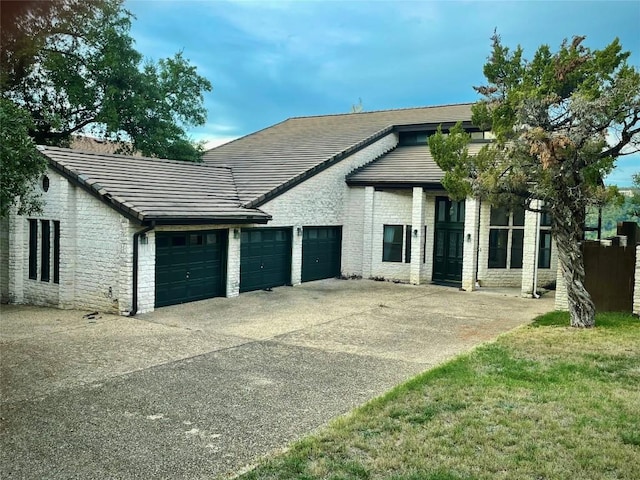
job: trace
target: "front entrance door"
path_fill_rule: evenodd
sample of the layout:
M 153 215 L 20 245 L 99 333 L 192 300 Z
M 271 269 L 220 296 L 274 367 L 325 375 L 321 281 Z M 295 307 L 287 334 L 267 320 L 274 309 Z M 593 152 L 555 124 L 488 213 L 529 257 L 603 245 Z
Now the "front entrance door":
M 436 197 L 434 257 L 433 282 L 439 283 L 461 285 L 462 277 L 463 253 L 465 206 L 464 200 L 459 202 L 453 201 L 446 197 Z

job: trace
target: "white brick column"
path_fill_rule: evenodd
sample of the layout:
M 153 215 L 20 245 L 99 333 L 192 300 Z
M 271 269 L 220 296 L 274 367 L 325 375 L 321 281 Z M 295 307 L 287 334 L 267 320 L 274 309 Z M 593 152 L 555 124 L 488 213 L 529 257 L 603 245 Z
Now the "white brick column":
M 228 236 L 227 259 L 227 263 L 226 268 L 227 272 L 226 297 L 235 297 L 239 295 L 240 283 L 240 261 L 241 231 L 240 227 L 229 228 Z
M 472 291 L 476 289 L 476 277 L 478 269 L 478 255 L 479 239 L 478 230 L 480 215 L 480 201 L 475 198 L 467 198 L 465 202 L 465 209 L 463 249 L 462 287 L 466 291 Z
M 27 253 L 24 248 L 25 244 L 28 240 L 25 235 L 27 220 L 23 217 L 18 216 L 12 211 L 9 222 L 9 261 L 8 272 L 9 282 L 8 286 L 9 294 L 9 301 L 13 303 L 24 303 L 24 283 L 26 272 L 25 268 L 26 262 L 25 257 Z
M 531 298 L 536 294 L 538 251 L 539 234 L 540 224 L 540 213 L 527 210 L 525 212 L 524 238 L 523 243 L 523 257 L 521 287 L 521 297 Z M 540 209 L 540 203 L 537 199 L 530 203 L 531 208 L 536 209 Z
M 423 263 L 422 261 L 424 253 L 424 223 L 425 201 L 422 187 L 414 187 L 412 201 L 412 217 L 411 248 L 410 281 L 411 284 L 419 285 L 421 281 Z M 413 235 L 415 231 L 418 235 Z
M 362 272 L 363 278 L 370 278 L 372 275 L 372 263 L 374 227 L 373 223 L 374 211 L 374 187 L 368 186 L 365 189 L 365 193 L 363 213 L 364 218 L 363 239 L 363 265 Z
M 634 287 L 633 302 L 633 313 L 640 316 L 640 244 L 636 246 L 636 254 L 635 277 Z
M 303 233 L 301 225 L 294 225 L 292 229 L 292 250 L 291 273 L 291 285 L 297 285 L 301 284 L 302 256 L 302 247 Z

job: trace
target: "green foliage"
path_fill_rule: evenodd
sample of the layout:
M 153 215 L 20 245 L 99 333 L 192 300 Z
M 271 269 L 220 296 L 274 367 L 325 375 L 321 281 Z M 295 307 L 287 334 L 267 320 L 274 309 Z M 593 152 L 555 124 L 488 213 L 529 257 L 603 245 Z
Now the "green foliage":
M 472 108 L 472 120 L 475 125 L 494 134 L 497 141 L 483 147 L 478 156 L 469 156 L 458 136 L 437 133 L 429 142 L 434 159 L 445 172 L 443 184 L 453 198 L 472 194 L 495 205 L 512 207 L 518 204 L 531 209 L 539 208 L 531 200 L 541 200 L 551 215 L 553 232 L 558 246 L 559 263 L 567 285 L 572 325 L 592 327 L 595 309 L 583 285 L 584 271 L 578 245 L 582 239 L 588 206 L 602 205 L 616 197 L 615 192 L 604 187 L 603 178 L 614 169 L 616 157 L 637 152 L 640 144 L 640 73 L 626 62 L 630 52 L 624 52 L 617 38 L 602 50 L 591 50 L 583 45 L 585 37 L 574 37 L 571 42 L 565 40 L 555 53 L 546 44 L 539 47 L 531 60 L 525 60 L 521 46 L 512 51 L 502 44 L 499 36 L 494 34 L 491 54 L 484 68 L 487 85 L 474 88 L 482 97 Z
M 33 141 L 29 136 L 28 132 L 32 125 L 30 115 L 25 111 L 6 99 L 0 98 L 0 158 L 2 175 L 0 175 L 0 217 L 6 216 L 13 205 L 18 204 L 18 213 L 25 214 L 40 211 L 42 204 L 39 194 L 34 190 L 34 186 L 40 175 L 44 172 L 46 164 L 44 157 L 39 154 Z
M 43 11 L 40 2 L 25 2 L 28 6 L 10 11 L 17 25 L 10 34 L 2 35 L 3 49 L 10 52 L 1 58 L 3 70 L 8 73 L 0 77 L 3 97 L 10 99 L 30 112 L 34 122 L 31 134 L 37 143 L 66 146 L 74 132 L 84 132 L 105 139 L 121 142 L 123 154 L 138 151 L 145 155 L 193 161 L 199 159 L 202 149 L 186 137 L 185 127 L 201 125 L 207 120 L 203 103 L 203 92 L 211 90 L 211 82 L 197 74 L 196 69 L 179 53 L 170 58 L 144 63 L 141 54 L 135 50 L 130 33 L 132 14 L 123 8 L 123 0 L 102 0 L 91 2 L 63 0 L 54 2 Z M 41 15 L 39 29 L 30 28 L 28 20 L 35 15 Z

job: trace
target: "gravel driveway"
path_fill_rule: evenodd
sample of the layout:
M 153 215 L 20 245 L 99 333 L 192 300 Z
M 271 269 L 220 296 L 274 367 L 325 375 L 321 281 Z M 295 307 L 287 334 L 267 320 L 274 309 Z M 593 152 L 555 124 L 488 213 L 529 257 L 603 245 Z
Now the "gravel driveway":
M 132 318 L 23 306 L 2 306 L 0 313 L 1 392 L 0 417 L 0 478 L 171 479 L 226 478 L 297 439 L 416 374 L 553 309 L 553 298 L 544 295 L 540 300 L 522 299 L 505 290 L 468 293 L 442 286 L 413 286 L 363 280 L 328 280 L 250 293 L 231 299 L 220 298 L 165 308 Z

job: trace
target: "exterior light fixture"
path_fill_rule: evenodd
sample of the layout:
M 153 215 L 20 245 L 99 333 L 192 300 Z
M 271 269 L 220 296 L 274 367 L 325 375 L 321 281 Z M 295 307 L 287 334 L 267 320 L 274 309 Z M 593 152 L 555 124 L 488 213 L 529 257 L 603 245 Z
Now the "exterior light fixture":
M 302 236 L 303 231 L 302 227 L 297 227 L 297 234 L 298 236 Z
M 233 233 L 233 237 L 236 239 L 240 238 L 240 229 L 238 228 L 234 228 Z
M 413 236 L 416 237 L 418 236 L 418 229 L 414 229 L 413 232 Z

